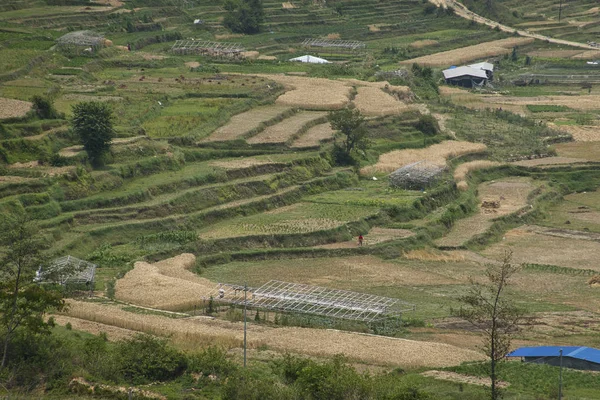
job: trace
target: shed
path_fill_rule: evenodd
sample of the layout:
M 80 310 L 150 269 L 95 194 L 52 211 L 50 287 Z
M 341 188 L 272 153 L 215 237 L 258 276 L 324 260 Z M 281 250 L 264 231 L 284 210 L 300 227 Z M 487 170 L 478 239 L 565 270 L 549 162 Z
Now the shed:
M 444 76 L 446 83 L 459 86 L 471 88 L 471 87 L 484 85 L 489 79 L 486 71 L 468 66 L 462 66 L 460 67 L 447 69 L 442 72 Z
M 303 55 L 305 56 L 302 56 L 290 59 L 289 61 L 301 62 L 308 63 L 325 64 L 330 62 L 322 58 L 308 55 Z
M 62 285 L 73 284 L 82 286 L 93 290 L 97 265 L 87 261 L 68 255 L 63 257 L 58 258 L 53 261 L 47 266 L 39 268 L 34 279 L 35 282 L 42 283 L 50 283 Z
M 406 165 L 396 170 L 389 175 L 389 182 L 392 187 L 414 190 L 422 190 L 430 186 L 435 183 L 444 171 L 444 167 L 423 160 L 410 164 Z
M 485 71 L 488 78 L 491 82 L 493 79 L 494 64 L 487 62 L 480 62 L 482 63 L 478 63 L 469 65 L 467 66 L 471 68 Z
M 560 350 L 562 350 L 562 365 L 567 368 L 586 370 L 600 371 L 600 350 L 594 348 L 574 346 L 540 346 L 538 347 L 526 347 L 520 348 L 508 354 L 507 357 L 521 357 L 524 362 L 528 362 L 540 364 L 546 364 L 556 366 L 560 366 Z
M 57 39 L 57 48 L 63 51 L 71 53 L 80 54 L 87 52 L 88 53 L 94 53 L 105 45 L 106 39 L 101 35 L 95 32 L 83 30 L 85 31 L 77 31 L 68 33 Z

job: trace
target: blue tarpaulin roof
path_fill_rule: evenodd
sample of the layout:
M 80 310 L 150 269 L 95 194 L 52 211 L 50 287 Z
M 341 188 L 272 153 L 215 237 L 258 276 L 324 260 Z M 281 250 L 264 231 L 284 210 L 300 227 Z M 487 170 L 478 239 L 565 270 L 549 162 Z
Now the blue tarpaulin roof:
M 569 357 L 588 361 L 600 364 L 600 350 L 594 348 L 574 346 L 540 346 L 538 347 L 526 347 L 520 348 L 508 354 L 507 357 L 559 357 L 561 348 L 563 351 L 563 357 Z

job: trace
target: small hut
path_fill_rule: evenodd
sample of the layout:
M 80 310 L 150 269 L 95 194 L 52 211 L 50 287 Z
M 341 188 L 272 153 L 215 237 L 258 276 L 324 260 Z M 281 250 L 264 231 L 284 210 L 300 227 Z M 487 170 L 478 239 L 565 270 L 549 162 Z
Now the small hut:
M 95 274 L 97 266 L 90 262 L 68 255 L 63 257 L 58 258 L 53 261 L 48 266 L 40 267 L 36 273 L 35 281 L 41 284 L 46 283 L 72 287 L 78 290 L 88 290 L 93 291 L 95 282 Z
M 66 34 L 57 39 L 57 49 L 63 52 L 76 55 L 89 54 L 94 54 L 103 47 L 107 41 L 102 35 L 92 31 L 74 31 Z
M 391 173 L 389 177 L 390 185 L 397 188 L 416 190 L 424 189 L 434 184 L 439 178 L 445 169 L 444 167 L 422 160 L 402 167 Z

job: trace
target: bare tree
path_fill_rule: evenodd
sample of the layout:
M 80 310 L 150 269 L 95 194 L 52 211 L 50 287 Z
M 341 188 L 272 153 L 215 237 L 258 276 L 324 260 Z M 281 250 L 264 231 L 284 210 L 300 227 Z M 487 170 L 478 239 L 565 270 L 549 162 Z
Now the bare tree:
M 519 331 L 524 321 L 524 311 L 516 306 L 506 295 L 506 289 L 513 274 L 519 270 L 519 266 L 511 264 L 512 256 L 512 251 L 507 251 L 504 255 L 502 262 L 498 264 L 489 265 L 486 271 L 487 283 L 482 284 L 471 280 L 471 286 L 467 294 L 459 298 L 463 305 L 454 314 L 471 323 L 483 336 L 483 349 L 490 360 L 491 400 L 501 399 L 501 395 L 497 383 L 497 365 L 506 355 L 509 351 L 512 338 L 515 333 Z

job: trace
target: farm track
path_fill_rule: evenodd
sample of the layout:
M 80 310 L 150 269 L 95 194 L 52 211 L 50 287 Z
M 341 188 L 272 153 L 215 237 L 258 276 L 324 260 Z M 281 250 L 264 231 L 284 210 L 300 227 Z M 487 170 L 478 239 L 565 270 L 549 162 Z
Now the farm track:
M 551 43 L 566 45 L 591 50 L 598 50 L 598 48 L 582 43 L 549 37 L 541 34 L 531 33 L 525 30 L 519 30 L 497 22 L 481 16 L 471 11 L 461 3 L 454 0 L 429 0 L 429 2 L 434 4 L 437 6 L 446 8 L 450 7 L 454 8 L 456 15 L 469 20 L 494 28 L 498 27 L 501 30 L 508 33 L 516 32 L 520 36 L 533 38 Z

